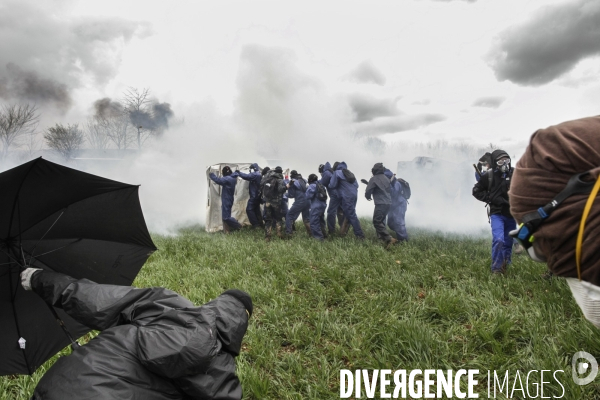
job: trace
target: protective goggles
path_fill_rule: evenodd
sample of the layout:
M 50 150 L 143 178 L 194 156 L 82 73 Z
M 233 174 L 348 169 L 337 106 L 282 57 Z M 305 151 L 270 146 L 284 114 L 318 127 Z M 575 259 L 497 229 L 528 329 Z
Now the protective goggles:
M 497 161 L 497 165 L 500 166 L 510 164 L 511 161 L 510 158 L 504 158 L 506 159 L 502 159 Z
M 509 235 L 515 239 L 525 249 L 532 260 L 540 262 L 546 262 L 535 253 L 533 246 L 534 234 L 541 225 L 562 202 L 574 194 L 586 194 L 590 193 L 581 220 L 576 246 L 576 262 L 579 279 L 581 279 L 580 274 L 580 270 L 581 250 L 586 219 L 596 196 L 600 188 L 600 175 L 596 181 L 584 181 L 580 179 L 591 172 L 587 171 L 572 176 L 563 190 L 550 202 L 536 211 L 524 215 L 523 221 L 516 230 L 509 232 Z

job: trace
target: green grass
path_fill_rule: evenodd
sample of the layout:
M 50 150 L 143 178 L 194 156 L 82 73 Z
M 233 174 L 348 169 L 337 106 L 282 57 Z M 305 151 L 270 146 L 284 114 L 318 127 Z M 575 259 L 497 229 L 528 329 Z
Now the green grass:
M 565 282 L 561 279 L 545 280 L 541 278 L 546 266 L 531 261 L 525 256 L 514 256 L 513 264 L 505 277 L 490 275 L 490 240 L 410 229 L 411 242 L 386 250 L 376 240 L 370 221 L 362 220 L 368 240 L 360 243 L 352 237 L 328 239 L 324 244 L 308 239 L 300 224 L 295 238 L 264 243 L 263 232 L 246 230 L 229 235 L 208 234 L 199 226 L 183 229 L 177 237 L 152 236 L 159 250 L 149 260 L 136 279 L 135 286 L 163 286 L 175 290 L 200 305 L 229 288 L 244 289 L 252 295 L 255 309 L 238 362 L 238 371 L 246 399 L 339 399 L 339 369 L 480 369 L 480 398 L 487 398 L 487 370 L 510 371 L 511 383 L 515 372 L 544 369 L 565 371 L 560 377 L 566 391 L 565 399 L 600 399 L 600 386 L 594 383 L 584 387 L 575 386 L 571 379 L 571 356 L 580 349 L 600 357 L 600 332 L 584 319 Z M 23 376 L 0 378 L 0 399 L 28 399 L 37 381 L 52 364 L 52 359 L 31 377 Z M 563 390 L 556 384 L 545 384 L 544 396 L 559 396 Z

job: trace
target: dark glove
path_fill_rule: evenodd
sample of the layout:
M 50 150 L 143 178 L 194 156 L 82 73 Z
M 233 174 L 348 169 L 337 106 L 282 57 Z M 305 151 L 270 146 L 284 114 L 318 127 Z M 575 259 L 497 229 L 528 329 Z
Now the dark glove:
M 361 179 L 361 182 L 368 185 L 368 181 L 365 179 Z

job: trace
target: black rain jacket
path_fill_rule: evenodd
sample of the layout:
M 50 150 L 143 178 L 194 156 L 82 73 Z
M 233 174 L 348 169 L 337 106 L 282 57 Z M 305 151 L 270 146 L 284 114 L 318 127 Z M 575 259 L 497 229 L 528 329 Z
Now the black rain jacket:
M 499 214 L 509 217 L 511 216 L 508 195 L 511 180 L 514 168 L 512 168 L 503 174 L 499 169 L 491 170 L 481 176 L 480 180 L 474 185 L 472 193 L 475 198 L 490 205 L 490 215 Z M 492 175 L 492 179 L 491 186 L 489 180 Z
M 389 178 L 384 175 L 385 169 L 380 162 L 373 167 L 372 171 L 373 175 L 367 185 L 365 196 L 370 201 L 372 195 L 375 205 L 391 204 L 391 182 Z
M 62 274 L 39 270 L 32 278 L 32 289 L 49 304 L 61 308 L 77 321 L 93 329 L 102 331 L 99 335 L 67 356 L 59 358 L 39 382 L 34 393 L 36 398 L 44 400 L 97 399 L 142 400 L 188 399 L 242 399 L 242 389 L 235 372 L 235 357 L 239 354 L 248 323 L 248 314 L 241 301 L 229 294 L 224 294 L 198 308 L 187 299 L 170 290 L 160 287 L 140 289 L 124 286 L 98 284 L 85 279 L 77 280 Z

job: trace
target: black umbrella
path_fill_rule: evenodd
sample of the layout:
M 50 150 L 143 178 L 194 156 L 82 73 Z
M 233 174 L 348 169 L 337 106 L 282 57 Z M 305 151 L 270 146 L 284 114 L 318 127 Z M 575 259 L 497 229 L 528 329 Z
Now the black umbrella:
M 37 295 L 22 288 L 19 275 L 22 268 L 28 266 L 64 273 L 76 278 L 86 278 L 99 283 L 130 285 L 147 259 L 156 249 L 151 239 L 143 217 L 138 195 L 139 186 L 121 183 L 69 168 L 39 158 L 0 174 L 0 355 L 0 375 L 17 374 L 31 374 L 43 363 L 72 341 L 66 333 L 76 338 L 90 330 L 77 323 L 61 310 L 51 310 Z M 66 325 L 61 328 L 54 313 Z

